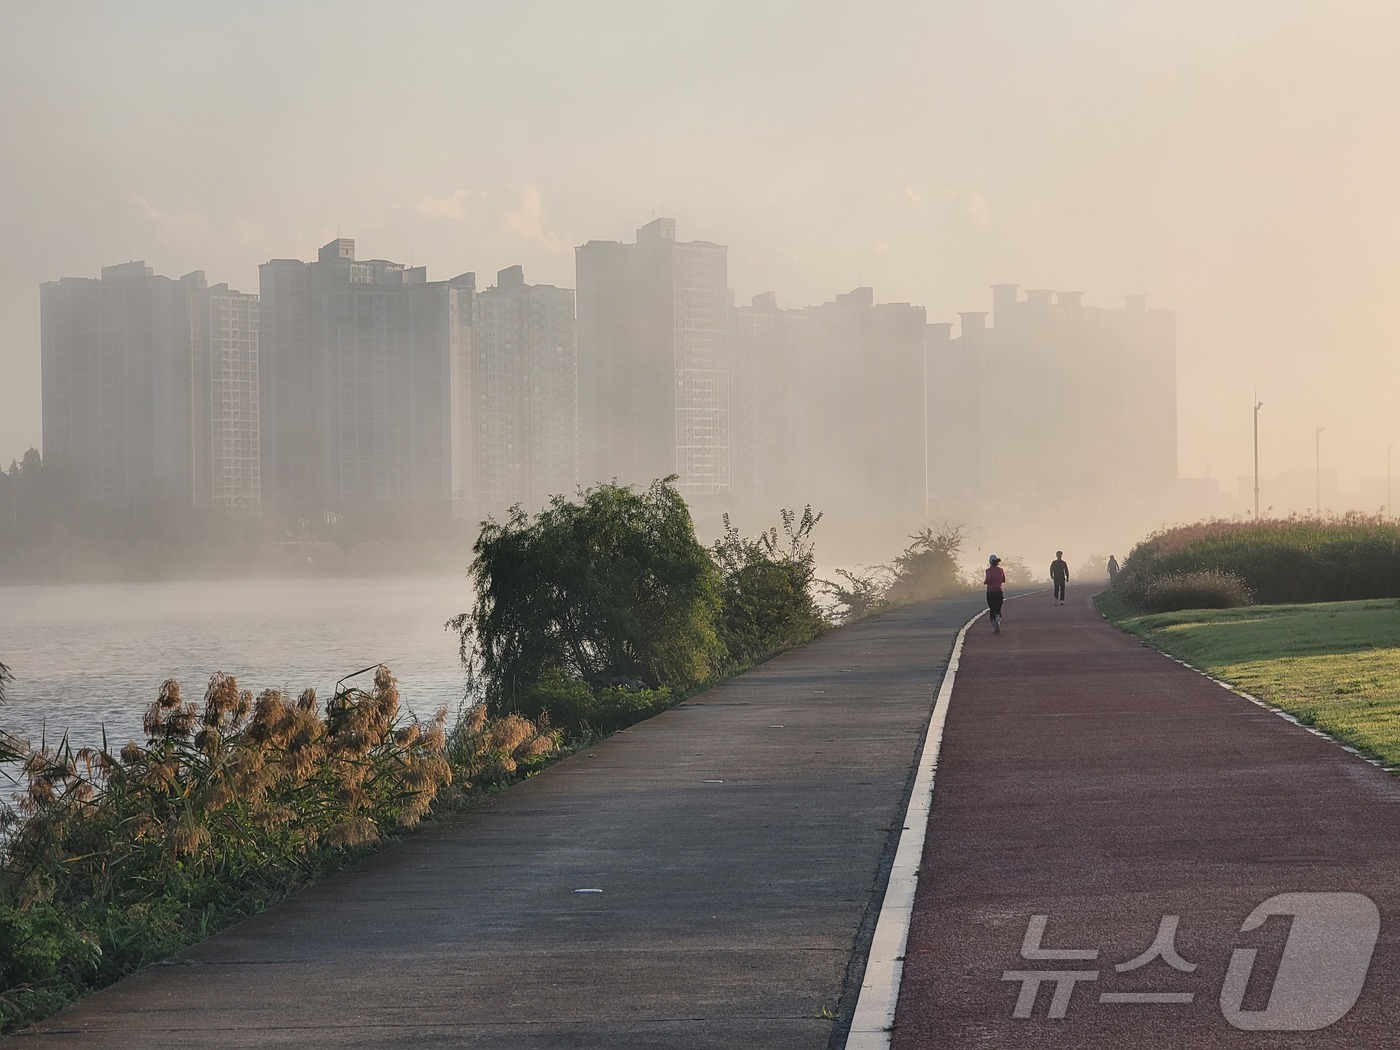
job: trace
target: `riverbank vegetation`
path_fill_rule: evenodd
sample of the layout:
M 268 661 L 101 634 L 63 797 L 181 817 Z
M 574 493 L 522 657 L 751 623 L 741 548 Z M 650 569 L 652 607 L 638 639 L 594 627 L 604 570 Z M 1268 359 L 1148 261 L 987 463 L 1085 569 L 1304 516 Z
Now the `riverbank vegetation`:
M 472 609 L 452 619 L 471 690 L 492 714 L 544 717 L 568 735 L 578 737 L 616 730 L 655 713 L 706 682 L 817 636 L 830 625 L 816 599 L 812 533 L 821 515 L 783 511 L 780 524 L 754 538 L 745 538 L 725 520 L 724 535 L 708 548 L 699 543 L 691 516 L 671 477 L 643 489 L 604 483 L 569 498 L 559 496 L 533 518 L 517 506 L 503 521 L 487 520 L 480 531 L 469 572 L 476 596 Z
M 1400 765 L 1400 601 L 1389 599 L 1333 603 L 1268 605 L 1222 610 L 1200 610 L 1141 615 L 1107 601 L 1100 606 L 1112 621 L 1151 644 L 1251 694 L 1394 768 Z
M 1400 597 L 1400 522 L 1380 516 L 1353 513 L 1341 516 L 1247 521 L 1214 520 L 1162 530 L 1134 546 L 1112 588 L 1117 598 L 1132 608 L 1157 612 L 1188 608 L 1234 608 L 1254 602 L 1271 604 L 1338 601 Z
M 783 510 L 778 525 L 746 538 L 725 517 L 723 534 L 708 547 L 700 543 L 688 508 L 670 477 L 642 490 L 608 483 L 553 502 L 533 518 L 517 508 L 502 521 L 485 521 L 473 549 L 474 607 L 451 621 L 468 675 L 468 703 L 450 726 L 446 709 L 425 721 L 402 713 L 396 683 L 386 667 L 373 668 L 373 686 L 341 689 L 322 707 L 312 690 L 294 698 L 272 689 L 255 697 L 228 675 L 214 674 L 200 703 L 185 701 L 178 682 L 167 681 L 145 715 L 145 744 L 77 749 L 66 744 L 38 749 L 0 733 L 0 744 L 21 767 L 18 805 L 4 808 L 0 853 L 0 1032 L 13 1029 L 295 892 L 431 816 L 434 807 L 454 806 L 532 773 L 576 746 L 655 714 L 712 681 L 814 638 L 837 622 L 966 589 L 957 561 L 963 529 L 921 530 L 890 566 L 844 573 L 822 603 L 812 540 L 821 514 Z
M 187 702 L 174 679 L 166 682 L 144 716 L 145 745 L 73 749 L 65 743 L 39 750 L 4 736 L 23 768 L 17 806 L 4 808 L 4 838 L 0 842 L 0 1031 L 10 1031 L 299 890 L 422 820 L 435 802 L 458 803 L 471 791 L 485 791 L 539 768 L 562 748 L 559 734 L 547 725 L 512 716 L 491 720 L 480 707 L 467 712 L 449 732 L 445 708 L 426 721 L 401 713 L 396 683 L 387 668 L 378 667 L 369 689 L 341 688 L 322 710 L 313 690 L 292 698 L 272 689 L 256 697 L 228 675 L 214 674 L 201 703 Z
M 909 536 L 910 544 L 888 564 L 836 570 L 837 581 L 821 581 L 833 618 L 837 623 L 847 623 L 896 607 L 943 597 L 981 587 L 981 578 L 964 573 L 960 567 L 959 556 L 967 534 L 964 525 L 945 523 L 940 526 L 926 526 Z M 1011 583 L 1030 582 L 1027 570 L 1024 581 L 1008 579 Z

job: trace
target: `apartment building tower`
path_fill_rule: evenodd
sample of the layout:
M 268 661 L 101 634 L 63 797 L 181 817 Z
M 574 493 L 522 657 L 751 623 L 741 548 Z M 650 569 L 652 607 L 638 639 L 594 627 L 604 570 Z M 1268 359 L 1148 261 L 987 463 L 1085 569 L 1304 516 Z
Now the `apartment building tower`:
M 260 306 L 257 295 L 231 290 L 225 282 L 209 287 L 201 270 L 180 279 L 189 292 L 193 387 L 192 418 L 194 505 L 257 513 L 261 508 L 259 349 Z
M 775 293 L 769 291 L 753 297 L 749 305 L 734 309 L 731 314 L 731 463 L 733 492 L 738 508 L 768 517 L 780 507 L 799 507 L 811 499 L 796 490 L 794 475 L 799 453 L 793 438 L 793 414 L 804 410 L 796 402 L 792 380 L 796 357 L 787 311 L 778 307 Z
M 435 514 L 468 513 L 474 487 L 472 441 L 466 413 L 470 398 L 471 336 L 476 278 L 470 272 L 444 282 L 428 282 L 425 269 L 383 260 L 356 260 L 354 240 L 342 237 L 322 247 L 315 262 L 276 258 L 259 267 L 263 307 L 262 364 L 264 472 L 269 508 L 280 514 L 316 520 L 325 514 L 372 510 Z
M 533 512 L 555 494 L 571 495 L 578 482 L 578 369 L 573 290 L 546 285 L 527 285 L 520 265 L 498 271 L 496 285 L 476 294 L 470 413 L 475 449 L 476 502 L 479 513 L 498 514 L 518 502 Z
M 66 465 L 78 491 L 94 501 L 119 504 L 156 500 L 250 512 L 258 511 L 261 493 L 259 451 L 259 306 L 256 297 L 229 289 L 225 283 L 210 288 L 201 270 L 177 279 L 156 275 L 141 261 L 102 268 L 100 279 L 66 278 L 40 286 L 43 439 L 46 458 Z
M 580 429 L 580 475 L 585 484 L 612 479 L 642 486 L 659 477 L 676 474 L 680 491 L 689 498 L 721 497 L 731 491 L 729 312 L 726 247 L 708 242 L 677 242 L 675 220 L 661 217 L 638 229 L 635 243 L 592 241 L 576 248 Z
M 957 338 L 947 324 L 928 325 L 931 484 L 939 506 L 952 513 L 971 507 L 992 508 L 1016 500 L 1054 500 L 1063 494 L 1115 494 L 1122 503 L 1149 501 L 1173 490 L 1177 480 L 1177 432 L 1175 318 L 1170 310 L 1147 310 L 1145 295 L 1126 296 L 1123 308 L 1086 307 L 1080 292 L 1031 289 L 1022 298 L 1017 284 L 993 285 L 993 312 L 963 312 Z
M 864 287 L 836 295 L 831 302 L 788 312 L 789 339 L 795 364 L 785 381 L 793 385 L 793 401 L 803 408 L 792 416 L 792 439 L 797 450 L 792 476 L 808 501 L 819 507 L 864 508 L 867 513 L 898 521 L 918 520 L 923 516 L 925 487 L 924 458 L 923 346 L 926 321 L 924 308 L 904 303 L 875 303 L 873 289 Z

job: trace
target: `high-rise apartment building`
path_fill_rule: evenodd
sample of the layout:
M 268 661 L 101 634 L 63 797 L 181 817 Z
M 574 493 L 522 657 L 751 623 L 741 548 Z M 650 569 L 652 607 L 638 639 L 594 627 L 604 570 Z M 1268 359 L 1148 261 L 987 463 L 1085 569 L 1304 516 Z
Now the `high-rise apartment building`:
M 520 265 L 498 272 L 496 285 L 477 294 L 474 333 L 471 416 L 475 447 L 476 494 L 478 513 L 499 513 L 520 501 L 533 513 L 553 494 L 571 494 L 578 481 L 578 370 L 573 290 L 544 285 L 527 285 Z
M 193 379 L 192 418 L 194 505 L 257 512 L 261 503 L 260 444 L 259 337 L 260 308 L 257 295 L 230 290 L 226 283 L 208 287 L 202 270 L 181 279 L 189 290 Z
M 268 504 L 280 514 L 316 518 L 328 511 L 371 510 L 469 513 L 473 490 L 472 438 L 467 421 L 475 276 L 467 273 L 446 282 L 427 282 L 425 269 L 382 260 L 356 260 L 354 240 L 340 238 L 320 248 L 317 261 L 273 260 L 259 267 L 264 316 L 262 338 L 263 458 Z
M 78 491 L 97 501 L 121 503 L 170 499 L 180 504 L 252 511 L 259 507 L 258 299 L 220 285 L 210 288 L 199 270 L 178 280 L 156 275 L 141 261 L 103 268 L 100 279 L 66 278 L 40 286 L 43 431 L 45 457 L 67 465 Z
M 924 309 L 904 303 L 876 304 L 872 288 L 858 288 L 822 305 L 781 311 L 770 292 L 735 312 L 733 375 L 735 493 L 743 507 L 770 514 L 779 507 L 798 508 L 809 503 L 816 509 L 849 521 L 854 514 L 879 515 L 882 520 L 917 521 L 922 516 L 925 496 Z
M 961 313 L 961 336 L 952 338 L 950 325 L 928 325 L 931 483 L 937 505 L 950 511 L 1022 500 L 1050 499 L 1058 494 L 1115 493 L 1126 503 L 1173 491 L 1177 478 L 1175 319 L 1171 311 L 1146 309 L 1145 296 L 1128 296 L 1122 309 L 1085 307 L 1081 293 L 1033 289 L 1021 299 L 1016 284 L 993 285 L 992 325 L 984 312 Z
M 898 521 L 920 520 L 924 506 L 924 450 L 923 354 L 925 309 L 905 303 L 875 304 L 873 290 L 867 287 L 837 295 L 832 302 L 791 312 L 792 342 L 797 363 L 789 378 L 803 411 L 796 417 L 794 438 L 799 452 L 794 474 L 808 501 L 819 507 L 854 507 Z
M 727 247 L 706 242 L 677 242 L 674 219 L 659 218 L 638 230 L 636 244 L 591 241 L 575 249 L 577 273 L 581 481 L 588 483 L 616 479 L 624 483 L 644 485 L 659 477 L 677 473 L 680 491 L 688 497 L 723 496 L 731 491 L 729 296 L 727 284 Z
M 788 311 L 778 308 L 775 294 L 770 291 L 754 297 L 748 306 L 737 308 L 731 313 L 731 462 L 733 494 L 739 507 L 769 516 L 781 507 L 801 506 L 807 502 L 793 484 L 798 451 L 793 441 L 794 413 L 804 410 L 794 402 L 793 373 L 795 357 L 791 344 Z

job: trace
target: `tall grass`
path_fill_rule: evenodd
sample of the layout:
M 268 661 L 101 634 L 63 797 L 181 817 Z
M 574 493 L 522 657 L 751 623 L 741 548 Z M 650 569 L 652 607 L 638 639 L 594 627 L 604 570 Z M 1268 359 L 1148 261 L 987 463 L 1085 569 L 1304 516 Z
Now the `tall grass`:
M 3 809 L 4 836 L 0 841 L 0 1032 L 42 1017 L 78 996 L 279 900 L 423 818 L 436 799 L 509 781 L 560 750 L 559 737 L 547 727 L 516 716 L 490 721 L 481 707 L 468 710 L 449 734 L 445 708 L 426 722 L 402 715 L 394 678 L 383 666 L 375 669 L 372 689 L 339 689 L 321 712 L 314 690 L 292 698 L 270 689 L 255 697 L 226 674 L 213 675 L 201 703 L 184 701 L 178 681 L 166 680 L 142 721 L 147 741 L 119 748 L 22 747 L 22 790 L 15 807 Z
M 1276 604 L 1400 597 L 1400 523 L 1378 516 L 1352 513 L 1340 516 L 1278 519 L 1255 522 L 1216 520 L 1175 527 L 1153 534 L 1133 548 L 1119 575 L 1115 589 L 1128 603 L 1144 609 L 1155 580 L 1201 572 L 1227 573 L 1239 579 L 1259 603 Z

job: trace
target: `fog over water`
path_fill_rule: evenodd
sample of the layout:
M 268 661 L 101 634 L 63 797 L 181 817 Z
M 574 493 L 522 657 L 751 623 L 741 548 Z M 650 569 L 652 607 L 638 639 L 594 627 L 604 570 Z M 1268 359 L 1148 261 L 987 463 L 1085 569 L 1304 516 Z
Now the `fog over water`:
M 74 746 L 99 743 L 103 724 L 113 744 L 144 738 L 140 720 L 165 678 L 178 679 L 184 700 L 201 700 L 210 675 L 222 669 L 256 694 L 267 687 L 297 693 L 312 686 L 324 704 L 340 678 L 374 663 L 385 663 L 398 679 L 402 707 L 429 718 L 441 704 L 455 710 L 465 691 L 455 636 L 443 631 L 444 622 L 470 604 L 466 580 L 444 576 L 337 579 L 0 587 L 0 648 L 15 674 L 4 716 L 5 727 L 38 743 L 42 734 L 53 744 L 68 729 Z M 369 675 L 349 684 L 369 685 Z

